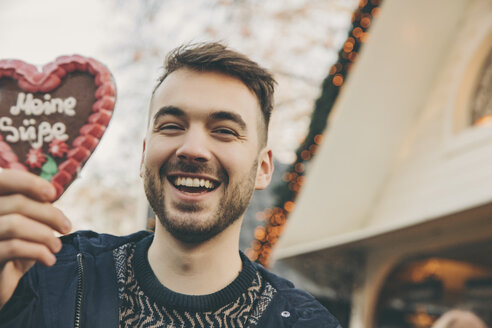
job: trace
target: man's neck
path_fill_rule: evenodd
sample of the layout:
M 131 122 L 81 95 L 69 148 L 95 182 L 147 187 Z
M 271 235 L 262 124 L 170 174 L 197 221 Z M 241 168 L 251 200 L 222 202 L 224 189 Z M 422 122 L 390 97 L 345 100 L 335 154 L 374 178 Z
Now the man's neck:
M 163 226 L 157 223 L 155 236 L 148 252 L 148 258 L 150 265 L 156 276 L 163 285 L 175 292 L 190 295 L 204 295 L 213 293 L 227 286 L 237 277 L 243 266 L 239 255 L 238 240 L 242 220 L 236 220 L 232 225 L 215 237 L 203 243 L 196 245 L 185 244 L 175 238 L 167 232 Z

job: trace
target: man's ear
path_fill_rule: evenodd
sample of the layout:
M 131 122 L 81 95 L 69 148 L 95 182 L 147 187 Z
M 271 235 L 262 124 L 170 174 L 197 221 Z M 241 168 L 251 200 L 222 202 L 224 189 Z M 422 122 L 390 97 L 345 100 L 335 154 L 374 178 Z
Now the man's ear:
M 140 177 L 143 178 L 144 172 L 144 161 L 146 145 L 146 139 L 144 139 L 143 142 L 143 146 L 141 159 L 140 168 Z
M 272 150 L 268 148 L 264 148 L 260 153 L 258 166 L 255 184 L 255 190 L 262 190 L 266 188 L 271 182 L 272 176 L 274 169 Z

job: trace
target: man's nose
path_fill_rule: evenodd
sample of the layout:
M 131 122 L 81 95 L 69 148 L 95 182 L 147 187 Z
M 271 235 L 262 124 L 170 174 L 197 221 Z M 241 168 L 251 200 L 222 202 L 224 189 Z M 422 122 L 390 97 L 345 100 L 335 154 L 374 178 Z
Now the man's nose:
M 177 157 L 183 160 L 192 161 L 205 162 L 210 160 L 211 156 L 210 150 L 207 145 L 207 139 L 205 134 L 197 129 L 189 129 L 185 136 L 184 135 L 182 144 L 179 147 L 176 152 Z

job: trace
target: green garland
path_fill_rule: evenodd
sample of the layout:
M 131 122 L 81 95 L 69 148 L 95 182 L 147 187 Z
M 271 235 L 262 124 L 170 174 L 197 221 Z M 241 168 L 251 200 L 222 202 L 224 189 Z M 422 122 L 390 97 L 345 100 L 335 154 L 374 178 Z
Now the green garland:
M 307 136 L 296 152 L 296 160 L 287 170 L 284 176 L 284 181 L 275 187 L 276 201 L 273 209 L 267 209 L 264 214 L 266 223 L 255 230 L 255 239 L 252 243 L 249 255 L 251 259 L 267 266 L 271 249 L 280 236 L 289 213 L 293 209 L 297 195 L 303 183 L 306 166 L 316 153 L 318 146 L 322 140 L 322 135 L 327 126 L 327 121 L 342 86 L 347 77 L 351 67 L 356 60 L 362 44 L 367 40 L 369 27 L 373 18 L 378 12 L 381 0 L 361 0 L 352 17 L 352 25 L 348 37 L 338 55 L 338 60 L 331 68 L 329 74 L 323 81 L 320 97 L 316 100 Z

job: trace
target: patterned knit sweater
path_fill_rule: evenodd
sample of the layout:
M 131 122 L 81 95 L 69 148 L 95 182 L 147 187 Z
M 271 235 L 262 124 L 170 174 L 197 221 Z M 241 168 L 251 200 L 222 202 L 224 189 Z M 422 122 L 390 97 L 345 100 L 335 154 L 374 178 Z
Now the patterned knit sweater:
M 147 251 L 152 240 L 148 238 L 136 243 L 126 244 L 114 250 L 113 254 L 115 258 L 120 302 L 120 322 L 119 327 L 130 327 L 147 328 L 162 327 L 166 328 L 217 327 L 225 328 L 232 327 L 255 327 L 263 312 L 269 304 L 276 291 L 270 284 L 263 279 L 251 262 L 245 260 L 245 255 L 241 253 L 243 264 L 242 270 L 236 279 L 230 284 L 221 290 L 212 294 L 195 296 L 181 294 L 171 291 L 160 283 L 152 271 L 147 258 Z

